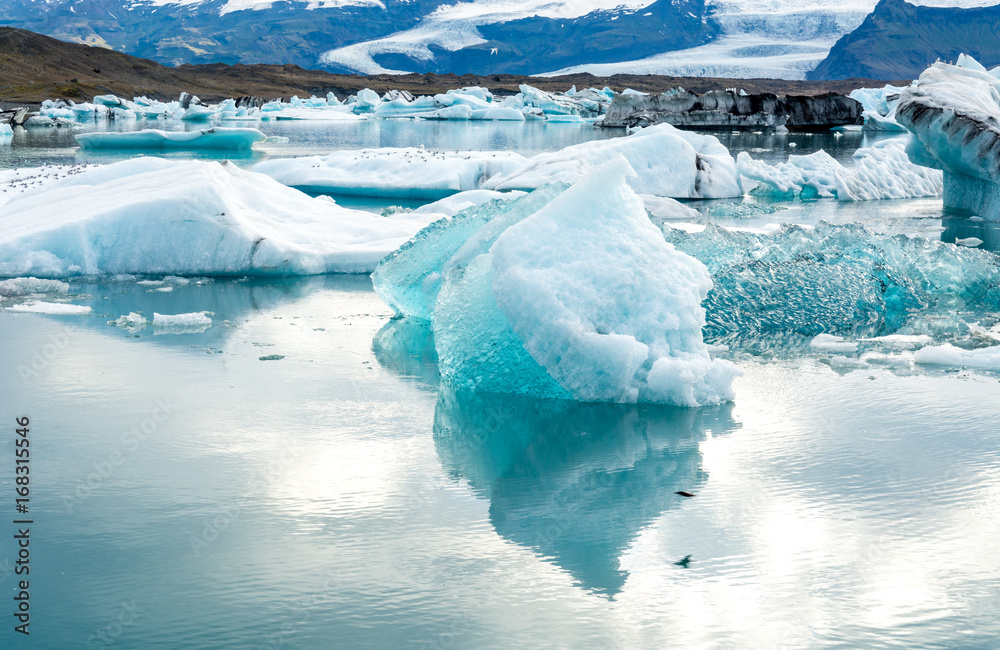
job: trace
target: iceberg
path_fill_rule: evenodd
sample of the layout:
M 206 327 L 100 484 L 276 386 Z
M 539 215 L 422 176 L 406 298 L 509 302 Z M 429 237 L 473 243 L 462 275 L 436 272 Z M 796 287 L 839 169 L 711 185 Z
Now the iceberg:
M 906 128 L 895 119 L 900 97 L 906 88 L 887 85 L 882 88 L 865 88 L 853 90 L 849 97 L 859 102 L 863 109 L 862 116 L 864 120 L 862 131 L 907 132 Z
M 20 277 L 0 281 L 0 297 L 16 297 L 34 294 L 57 293 L 64 294 L 68 292 L 69 284 L 61 281 L 48 279 L 41 279 L 33 277 Z
M 518 394 L 589 402 L 658 403 L 692 406 L 720 403 L 732 399 L 731 380 L 739 373 L 731 363 L 712 359 L 700 333 L 706 317 L 702 304 L 712 284 L 704 265 L 668 245 L 626 179 L 635 174 L 623 156 L 616 156 L 568 189 L 565 184 L 549 185 L 523 197 L 483 204 L 430 226 L 381 264 L 374 275 L 375 290 L 400 313 L 425 317 L 429 310 L 442 379 L 453 387 L 479 392 Z
M 216 127 L 194 131 L 165 131 L 153 129 L 131 132 L 105 132 L 81 134 L 75 137 L 83 149 L 132 149 L 155 150 L 250 150 L 253 144 L 268 139 L 265 134 L 256 129 Z
M 945 344 L 940 346 L 930 346 L 922 348 L 914 353 L 913 361 L 918 364 L 980 369 L 1000 372 L 1000 346 L 994 346 L 969 350 L 960 348 L 950 344 Z
M 554 182 L 575 183 L 602 164 L 618 155 L 623 155 L 636 173 L 627 182 L 636 193 L 673 198 L 729 198 L 743 196 L 743 191 L 735 161 L 725 146 L 715 137 L 682 131 L 666 123 L 644 129 L 625 137 L 581 143 L 553 152 L 538 154 L 517 170 L 493 177 L 482 185 L 485 189 L 504 190 L 531 190 Z
M 212 324 L 212 321 L 206 312 L 196 312 L 172 315 L 165 315 L 154 312 L 153 319 L 153 326 L 157 328 L 206 328 Z M 132 318 L 132 313 L 127 317 L 123 317 L 135 323 L 143 323 L 146 321 Z
M 312 194 L 331 194 L 393 198 L 438 199 L 462 191 L 480 189 L 486 180 L 499 174 L 508 173 L 520 167 L 527 159 L 513 152 L 452 152 L 411 148 L 386 148 L 336 152 L 323 157 L 305 157 L 271 160 L 254 165 L 253 171 L 269 176 L 281 183 Z
M 917 83 L 902 94 L 897 111 L 897 120 L 909 129 L 912 135 L 907 149 L 910 159 L 915 163 L 944 171 L 943 201 L 945 208 L 970 211 L 991 221 L 1000 221 L 1000 125 L 1000 80 L 986 72 L 969 67 L 967 61 L 964 67 L 935 63 L 921 74 Z
M 260 174 L 244 171 L 229 163 L 141 158 L 94 168 L 22 194 L 0 208 L 0 277 L 35 276 L 43 279 L 83 275 L 139 274 L 150 275 L 293 275 L 371 272 L 379 261 L 440 215 L 398 215 L 391 219 L 341 207 L 328 199 L 315 199 Z
M 772 165 L 753 160 L 747 152 L 741 152 L 736 159 L 740 175 L 758 182 L 758 186 L 752 190 L 752 195 L 782 198 L 834 198 L 844 201 L 857 201 L 937 196 L 942 192 L 942 174 L 935 170 L 913 164 L 907 156 L 905 138 L 880 141 L 872 146 L 858 149 L 853 156 L 855 163 L 853 167 L 845 167 L 823 150 L 804 156 L 791 155 L 787 162 Z

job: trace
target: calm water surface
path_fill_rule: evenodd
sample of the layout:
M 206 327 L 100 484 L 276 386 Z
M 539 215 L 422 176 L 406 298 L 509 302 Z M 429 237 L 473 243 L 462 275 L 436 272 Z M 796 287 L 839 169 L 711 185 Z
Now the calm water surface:
M 715 648 L 1000 647 L 1000 374 L 896 369 L 833 370 L 824 355 L 806 352 L 787 360 L 741 356 L 734 404 L 704 409 L 593 405 L 457 393 L 439 385 L 432 338 L 424 326 L 392 318 L 366 277 L 336 276 L 289 280 L 198 280 L 164 294 L 134 281 L 72 284 L 73 302 L 94 307 L 88 316 L 47 316 L 0 311 L 0 423 L 5 423 L 0 490 L 6 496 L 0 547 L 0 584 L 13 598 L 13 418 L 26 414 L 32 419 L 31 639 L 13 633 L 10 612 L 0 634 L 2 647 L 239 648 Z M 292 139 L 284 156 L 332 148 L 413 144 L 541 151 L 612 133 L 571 126 L 365 122 L 355 130 L 315 133 L 296 123 L 268 125 Z M 983 226 L 941 212 L 939 199 L 855 204 L 820 201 L 783 203 L 784 211 L 727 224 L 861 220 L 878 229 L 905 231 Z M 81 161 L 62 130 L 19 133 L 0 165 Z M 784 160 L 791 140 L 803 154 L 812 142 L 848 159 L 861 136 L 747 136 L 725 136 Z M 108 323 L 131 311 L 171 314 L 212 311 L 212 326 L 201 330 L 124 329 Z

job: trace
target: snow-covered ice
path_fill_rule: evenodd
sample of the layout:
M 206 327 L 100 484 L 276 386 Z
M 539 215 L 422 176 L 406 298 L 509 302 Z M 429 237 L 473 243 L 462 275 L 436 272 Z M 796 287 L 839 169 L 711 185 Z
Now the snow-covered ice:
M 154 327 L 159 328 L 184 328 L 207 327 L 212 325 L 212 319 L 205 311 L 188 313 L 171 315 L 158 314 L 154 312 L 152 322 Z M 132 323 L 141 322 L 134 319 L 131 313 L 128 318 Z
M 747 152 L 741 152 L 736 159 L 740 174 L 759 183 L 753 191 L 754 195 L 766 195 L 778 198 L 835 198 L 845 201 L 855 201 L 935 196 L 942 193 L 942 177 L 941 172 L 911 163 L 905 151 L 906 140 L 897 138 L 878 142 L 869 147 L 860 148 L 854 155 L 854 165 L 846 168 L 823 150 L 804 156 L 791 155 L 787 161 L 773 165 L 753 160 Z
M 54 278 L 78 275 L 131 274 L 159 275 L 308 274 L 335 272 L 371 272 L 379 260 L 440 215 L 398 215 L 391 219 L 341 207 L 327 199 L 315 199 L 260 174 L 244 171 L 229 163 L 138 158 L 84 171 L 21 195 L 0 208 L 0 277 L 31 276 Z
M 581 143 L 553 152 L 538 154 L 517 170 L 493 177 L 484 184 L 485 189 L 506 190 L 529 190 L 554 182 L 575 183 L 605 162 L 620 154 L 624 156 L 636 174 L 627 180 L 636 193 L 675 198 L 729 198 L 742 196 L 743 192 L 735 162 L 726 147 L 715 137 L 680 130 L 666 123 L 644 129 L 625 137 Z
M 462 191 L 480 189 L 486 180 L 503 173 L 509 173 L 521 167 L 527 161 L 523 156 L 512 152 L 441 151 L 418 148 L 386 148 L 338 151 L 323 157 L 316 156 L 270 160 L 253 166 L 253 172 L 265 174 L 286 185 L 311 193 L 396 198 L 437 199 Z
M 152 129 L 130 132 L 105 132 L 81 134 L 76 136 L 78 142 L 84 149 L 115 149 L 174 150 L 249 150 L 253 144 L 268 139 L 265 134 L 256 129 L 215 127 L 193 131 L 165 131 Z

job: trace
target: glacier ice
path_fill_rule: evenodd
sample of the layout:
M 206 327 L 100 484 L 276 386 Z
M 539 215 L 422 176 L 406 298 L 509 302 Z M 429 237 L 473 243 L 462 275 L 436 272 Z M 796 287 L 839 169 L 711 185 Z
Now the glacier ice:
M 340 207 L 332 201 L 312 198 L 260 174 L 244 171 L 231 164 L 139 158 L 84 171 L 18 196 L 0 208 L 0 276 L 31 276 L 48 278 L 105 274 L 256 275 L 371 272 L 379 260 L 440 215 L 399 215 L 391 219 Z
M 705 317 L 701 304 L 712 284 L 704 265 L 668 245 L 627 181 L 634 173 L 625 158 L 618 155 L 568 188 L 563 184 L 551 184 L 523 197 L 483 204 L 430 226 L 382 263 L 374 275 L 376 290 L 400 313 L 426 318 L 430 312 L 442 379 L 453 386 L 481 392 L 509 393 L 585 401 L 668 403 L 687 406 L 719 403 L 732 398 L 731 381 L 738 371 L 728 362 L 712 359 L 700 333 Z
M 675 198 L 728 198 L 742 196 L 743 192 L 735 162 L 728 150 L 716 137 L 678 130 L 667 123 L 644 129 L 625 137 L 581 143 L 553 152 L 538 154 L 520 168 L 489 179 L 482 187 L 498 190 L 529 190 L 554 182 L 575 183 L 606 161 L 622 154 L 637 174 L 627 181 L 636 193 Z
M 937 171 L 912 163 L 906 154 L 906 139 L 895 138 L 878 142 L 869 147 L 860 148 L 853 156 L 855 163 L 851 168 L 843 166 L 823 150 L 807 155 L 789 157 L 788 161 L 774 165 L 753 160 L 747 152 L 741 152 L 736 159 L 740 175 L 758 182 L 758 186 L 752 190 L 753 195 L 780 198 L 836 198 L 843 201 L 855 201 L 933 196 L 939 196 L 942 191 L 942 175 Z
M 993 253 L 915 237 L 879 234 L 858 224 L 836 225 L 821 222 L 817 227 L 786 226 L 773 233 L 734 231 L 712 224 L 697 232 L 663 226 L 665 240 L 707 265 L 714 284 L 705 303 L 707 313 L 706 338 L 712 342 L 753 344 L 756 340 L 788 333 L 812 337 L 821 334 L 876 336 L 895 333 L 918 314 L 938 308 L 953 313 L 969 306 L 990 310 L 1000 309 L 1000 265 Z
M 461 152 L 441 151 L 418 148 L 385 148 L 353 151 L 340 151 L 321 157 L 316 156 L 270 160 L 255 165 L 252 171 L 267 175 L 284 184 L 314 194 L 333 194 L 398 198 L 437 199 L 462 191 L 480 189 L 486 180 L 499 174 L 509 173 L 523 165 L 526 159 L 514 152 Z
M 944 170 L 944 204 L 946 208 L 971 211 L 991 221 L 1000 220 L 1000 132 L 1000 80 L 988 73 L 969 66 L 964 67 L 935 63 L 924 71 L 916 84 L 905 91 L 899 102 L 896 119 L 912 132 L 907 152 L 914 163 Z
M 863 130 L 868 131 L 906 132 L 906 128 L 895 119 L 900 97 L 905 88 L 889 85 L 882 88 L 869 88 L 855 89 L 848 96 L 862 104 L 863 111 L 862 115 L 864 120 Z
M 154 313 L 152 321 L 154 327 L 159 328 L 178 328 L 182 329 L 197 328 L 206 328 L 212 325 L 212 320 L 206 311 L 169 315 Z M 131 319 L 131 313 L 129 319 L 135 323 L 144 322 Z
M 193 131 L 166 131 L 151 129 L 129 132 L 104 132 L 80 134 L 75 137 L 84 149 L 105 149 L 184 150 L 249 150 L 254 143 L 262 142 L 267 139 L 267 135 L 256 129 L 215 127 Z
M 0 280 L 0 297 L 14 297 L 35 294 L 56 293 L 60 293 L 64 294 L 68 292 L 69 284 L 58 280 L 45 279 L 41 279 L 33 277 L 21 277 L 4 280 Z

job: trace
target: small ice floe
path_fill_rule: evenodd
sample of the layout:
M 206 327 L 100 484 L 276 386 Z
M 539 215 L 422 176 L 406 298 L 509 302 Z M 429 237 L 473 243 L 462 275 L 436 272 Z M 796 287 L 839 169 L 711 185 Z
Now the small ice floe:
M 955 238 L 955 244 L 968 247 L 973 248 L 980 246 L 983 242 L 983 240 L 976 237 L 970 237 L 966 238 Z
M 6 308 L 7 311 L 15 312 L 44 314 L 55 315 L 80 315 L 92 313 L 92 307 L 84 305 L 77 305 L 62 303 L 55 303 L 38 301 L 36 302 L 26 303 L 14 305 Z
M 810 342 L 810 346 L 813 350 L 825 352 L 853 352 L 857 350 L 857 342 L 847 341 L 842 337 L 824 333 L 816 336 Z
M 159 286 L 164 284 L 164 280 L 142 280 L 137 282 L 138 285 L 145 286 Z
M 863 360 L 839 355 L 835 355 L 824 361 L 831 367 L 836 370 L 850 370 L 869 367 L 868 366 L 867 362 Z
M 120 328 L 130 332 L 136 332 L 146 327 L 149 321 L 140 314 L 132 311 L 128 315 L 124 315 L 115 320 L 109 322 L 109 324 Z
M 982 326 L 978 322 L 967 324 L 972 337 L 990 341 L 996 341 L 1000 342 L 1000 323 L 993 325 L 989 330 Z
M 153 325 L 156 329 L 171 333 L 201 333 L 212 325 L 212 321 L 208 314 L 210 312 L 202 311 L 182 314 L 168 315 L 154 313 L 153 318 Z
M 1000 371 L 1000 346 L 995 346 L 970 350 L 959 348 L 950 344 L 925 347 L 914 353 L 914 362 L 920 364 L 972 368 L 995 371 Z

